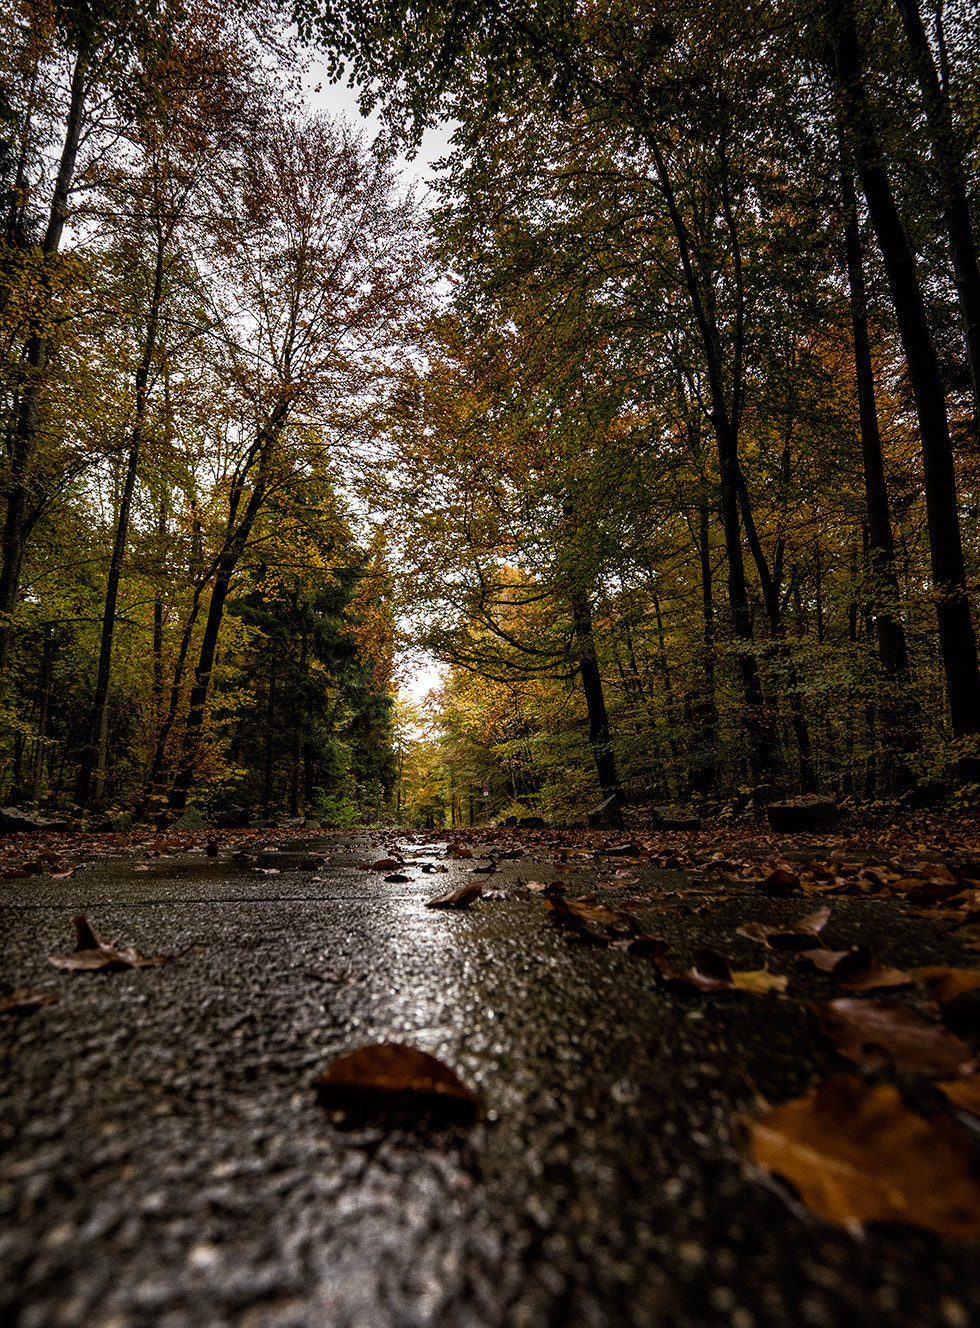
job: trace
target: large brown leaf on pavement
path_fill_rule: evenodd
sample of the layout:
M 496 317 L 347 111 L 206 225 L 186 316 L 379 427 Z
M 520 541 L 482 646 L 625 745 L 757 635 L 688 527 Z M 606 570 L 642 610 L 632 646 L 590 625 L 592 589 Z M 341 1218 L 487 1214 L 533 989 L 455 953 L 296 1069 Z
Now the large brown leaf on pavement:
M 430 1054 L 408 1045 L 396 1043 L 367 1044 L 338 1057 L 316 1082 L 322 1104 L 356 1119 L 383 1117 L 405 1120 L 434 1117 L 441 1121 L 463 1124 L 472 1122 L 481 1115 L 480 1103 L 451 1068 Z
M 969 1074 L 975 1065 L 970 1047 L 948 1029 L 926 1019 L 897 1002 L 843 998 L 825 1004 L 813 1003 L 810 1007 L 818 1017 L 823 1031 L 840 1053 L 856 1062 L 874 1067 L 890 1062 L 901 1070 L 937 1077 Z
M 750 1126 L 751 1157 L 763 1168 L 790 1181 L 809 1208 L 831 1222 L 855 1231 L 868 1222 L 917 1226 L 954 1239 L 970 1241 L 980 1238 L 980 1184 L 972 1168 L 972 1145 L 956 1126 L 944 1117 L 926 1118 L 906 1108 L 897 1090 L 889 1085 L 869 1086 L 850 1076 L 839 1076 L 826 1081 L 816 1091 L 775 1108 Z

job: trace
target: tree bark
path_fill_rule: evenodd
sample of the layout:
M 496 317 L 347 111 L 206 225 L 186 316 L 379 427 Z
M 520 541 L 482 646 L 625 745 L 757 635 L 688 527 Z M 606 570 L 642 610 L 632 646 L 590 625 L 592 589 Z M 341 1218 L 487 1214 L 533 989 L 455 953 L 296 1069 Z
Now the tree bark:
M 112 653 L 121 570 L 128 538 L 132 501 L 136 486 L 147 405 L 147 386 L 156 346 L 162 303 L 166 236 L 158 230 L 153 284 L 142 357 L 135 374 L 134 393 L 134 419 L 127 459 L 127 467 L 118 515 L 113 549 L 108 570 L 96 686 L 91 711 L 89 744 L 80 769 L 76 801 L 83 806 L 88 805 L 89 785 L 92 781 L 92 810 L 99 812 L 103 802 L 108 751 L 108 704 Z
M 916 405 L 924 473 L 933 589 L 952 729 L 956 738 L 980 733 L 980 671 L 966 585 L 957 500 L 955 472 L 942 379 L 915 266 L 915 259 L 901 220 L 883 164 L 883 154 L 875 132 L 865 89 L 860 48 L 850 0 L 827 0 L 837 77 L 842 94 L 841 123 L 851 146 L 888 279 Z
M 171 811 L 182 812 L 192 785 L 205 715 L 220 628 L 232 578 L 251 533 L 255 520 L 267 497 L 269 482 L 268 468 L 271 450 L 287 418 L 291 403 L 288 394 L 283 394 L 267 424 L 261 428 L 236 474 L 229 497 L 229 512 L 224 546 L 219 556 L 193 685 L 191 690 L 180 760 L 168 800 Z M 251 492 L 240 520 L 237 514 L 247 476 L 254 469 L 256 473 Z
M 940 81 L 920 14 L 918 0 L 895 0 L 903 25 L 925 110 L 932 160 L 939 178 L 942 206 L 965 341 L 973 398 L 974 429 L 980 431 L 980 271 L 968 198 L 962 154 L 957 147 L 957 135 L 948 96 Z
M 591 608 L 587 595 L 583 593 L 574 593 L 571 600 L 579 672 L 586 702 L 589 724 L 589 738 L 603 799 L 621 795 L 614 752 L 613 752 L 601 675 L 596 657 Z M 617 807 L 614 817 L 616 823 L 621 824 L 621 813 Z
M 18 597 L 37 445 L 37 432 L 40 406 L 49 355 L 48 337 L 40 325 L 25 345 L 23 374 L 13 437 L 10 478 L 7 486 L 0 577 L 0 702 L 5 694 L 8 672 L 13 616 Z M 79 51 L 74 62 L 65 135 L 41 252 L 45 266 L 57 254 L 63 235 L 71 186 L 76 166 L 84 115 L 89 57 L 85 51 Z

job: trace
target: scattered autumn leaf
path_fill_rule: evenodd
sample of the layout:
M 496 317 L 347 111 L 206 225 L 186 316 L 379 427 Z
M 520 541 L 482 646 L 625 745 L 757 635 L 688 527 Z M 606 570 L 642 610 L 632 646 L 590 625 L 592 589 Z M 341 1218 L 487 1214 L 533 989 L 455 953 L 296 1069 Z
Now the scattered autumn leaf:
M 819 969 L 832 975 L 844 987 L 854 990 L 867 990 L 908 985 L 914 980 L 910 973 L 883 964 L 865 946 L 856 946 L 844 951 L 832 951 L 825 949 L 808 950 L 797 956 L 799 960 L 808 962 Z
M 784 897 L 800 892 L 800 879 L 798 875 L 778 867 L 758 883 L 762 893 L 770 897 Z
M 890 1061 L 897 1069 L 933 1076 L 967 1075 L 974 1067 L 970 1048 L 949 1030 L 894 1002 L 842 998 L 826 1004 L 812 1003 L 810 1007 L 818 1017 L 822 1030 L 840 1053 L 859 1063 L 875 1067 Z
M 571 903 L 556 893 L 550 893 L 544 902 L 550 921 L 556 925 L 574 933 L 578 938 L 592 944 L 606 944 L 615 934 L 604 921 L 599 921 L 597 926 L 590 925 L 590 920 L 585 912 L 586 906 L 572 907 Z M 607 910 L 612 915 L 615 910 Z
M 771 948 L 795 950 L 810 946 L 815 940 L 819 940 L 819 934 L 831 915 L 831 907 L 827 905 L 787 926 L 776 926 L 754 921 L 743 924 L 736 929 L 738 934 L 766 945 Z
M 763 995 L 773 992 L 781 993 L 785 992 L 788 986 L 788 978 L 783 975 L 777 975 L 764 968 L 760 970 L 736 972 L 732 972 L 731 976 L 733 984 L 737 989 Z
M 338 1057 L 316 1083 L 320 1100 L 327 1108 L 341 1112 L 350 1120 L 382 1118 L 405 1120 L 435 1119 L 440 1122 L 467 1124 L 483 1115 L 479 1100 L 462 1082 L 453 1070 L 430 1054 L 405 1044 L 382 1043 L 367 1045 Z
M 464 909 L 481 896 L 483 889 L 481 882 L 468 882 L 442 895 L 426 901 L 426 907 L 444 909 Z
M 36 991 L 24 989 L 0 998 L 0 1014 L 24 1015 L 33 1013 L 39 1008 L 56 1003 L 61 999 L 60 993 L 53 991 Z
M 809 1208 L 834 1224 L 856 1231 L 867 1223 L 899 1223 L 923 1228 L 948 1237 L 969 1241 L 980 1237 L 980 1187 L 972 1169 L 972 1146 L 952 1122 L 942 1117 L 927 1118 L 907 1108 L 893 1085 L 867 1086 L 855 1077 L 837 1076 L 823 1083 L 816 1091 L 775 1108 L 749 1126 L 752 1158 L 761 1167 L 790 1181 Z
M 914 971 L 914 976 L 925 985 L 930 995 L 939 1005 L 943 1005 L 971 990 L 980 989 L 980 971 L 940 966 L 928 966 L 919 968 Z
M 59 968 L 73 970 L 126 969 L 160 965 L 168 961 L 169 956 L 147 957 L 133 946 L 120 946 L 118 942 L 104 942 L 82 914 L 71 919 L 76 929 L 77 949 L 71 954 L 49 956 L 49 962 Z
M 958 1107 L 975 1116 L 980 1117 L 980 1075 L 975 1075 L 958 1080 L 939 1082 L 936 1086 Z

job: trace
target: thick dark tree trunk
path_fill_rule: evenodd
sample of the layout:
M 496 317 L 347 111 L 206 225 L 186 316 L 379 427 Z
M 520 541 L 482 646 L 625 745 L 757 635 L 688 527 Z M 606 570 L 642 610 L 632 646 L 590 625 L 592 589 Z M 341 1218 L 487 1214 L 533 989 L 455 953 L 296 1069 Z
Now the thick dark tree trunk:
M 923 98 L 933 163 L 939 178 L 942 206 L 964 335 L 973 396 L 974 428 L 980 431 L 980 270 L 969 205 L 960 139 L 955 129 L 949 98 L 939 78 L 919 11 L 918 0 L 895 0 L 901 16 L 915 72 Z
M 852 150 L 887 275 L 916 405 L 923 461 L 933 589 L 953 734 L 958 737 L 980 733 L 980 667 L 966 586 L 953 458 L 943 384 L 915 266 L 915 258 L 901 220 L 883 164 L 883 154 L 875 132 L 864 85 L 861 54 L 850 0 L 828 0 L 827 6 L 836 70 L 842 94 L 842 125 Z

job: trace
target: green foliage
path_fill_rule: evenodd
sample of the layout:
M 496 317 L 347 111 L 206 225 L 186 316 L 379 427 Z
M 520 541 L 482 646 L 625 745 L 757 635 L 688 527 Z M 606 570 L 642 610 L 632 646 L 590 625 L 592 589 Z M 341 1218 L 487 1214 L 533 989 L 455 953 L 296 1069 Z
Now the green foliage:
M 360 815 L 356 806 L 345 797 L 326 793 L 322 788 L 316 787 L 313 791 L 313 798 L 307 814 L 310 818 L 319 820 L 326 825 L 347 828 L 360 824 Z

